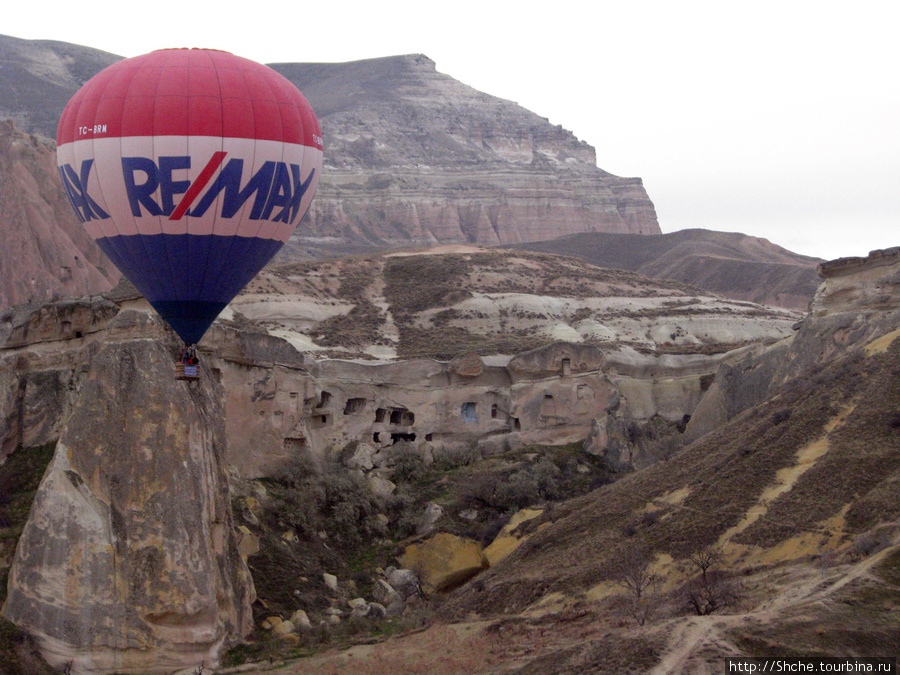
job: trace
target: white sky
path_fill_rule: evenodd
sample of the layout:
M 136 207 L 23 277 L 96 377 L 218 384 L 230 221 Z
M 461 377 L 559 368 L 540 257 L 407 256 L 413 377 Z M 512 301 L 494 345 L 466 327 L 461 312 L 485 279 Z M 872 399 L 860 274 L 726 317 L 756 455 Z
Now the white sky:
M 261 62 L 334 62 L 420 52 L 436 61 L 438 70 L 487 93 L 510 99 L 568 129 L 596 148 L 599 167 L 620 176 L 642 176 L 664 232 L 693 227 L 742 232 L 767 238 L 796 252 L 828 258 L 867 254 L 869 250 L 900 245 L 900 76 L 900 5 L 889 1 L 819 1 L 558 0 L 544 4 L 489 0 L 434 3 L 406 0 L 371 2 L 279 0 L 245 3 L 156 0 L 150 3 L 97 0 L 77 4 L 50 0 L 33 5 L 21 1 L 3 9 L 0 33 L 28 39 L 55 39 L 131 56 L 166 47 L 194 46 L 224 49 Z

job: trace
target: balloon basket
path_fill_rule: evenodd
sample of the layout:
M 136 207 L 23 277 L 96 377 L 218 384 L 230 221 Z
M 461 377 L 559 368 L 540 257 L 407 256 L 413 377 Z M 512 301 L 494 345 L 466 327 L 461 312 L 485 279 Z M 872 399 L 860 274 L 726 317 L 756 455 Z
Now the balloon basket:
M 176 380 L 199 380 L 199 365 L 189 365 L 178 361 L 175 365 Z

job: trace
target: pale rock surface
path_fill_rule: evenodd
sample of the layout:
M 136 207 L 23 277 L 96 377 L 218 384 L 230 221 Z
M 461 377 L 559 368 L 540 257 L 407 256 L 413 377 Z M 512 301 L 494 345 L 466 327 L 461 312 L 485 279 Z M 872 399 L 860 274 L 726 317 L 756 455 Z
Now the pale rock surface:
M 8 120 L 0 121 L 0 235 L 4 244 L 0 249 L 0 308 L 20 303 L 46 301 L 60 297 L 86 296 L 110 290 L 119 275 L 91 239 L 75 215 L 62 188 L 53 144 L 21 132 Z
M 249 557 L 256 554 L 260 551 L 260 541 L 259 536 L 253 533 L 250 529 L 243 525 L 237 528 L 236 533 L 238 550 L 245 563 Z
M 441 506 L 434 502 L 429 502 L 426 506 L 421 518 L 417 526 L 416 531 L 417 535 L 430 535 L 434 530 L 436 525 L 443 516 L 444 510 Z
M 310 620 L 306 612 L 302 609 L 298 609 L 291 615 L 290 620 L 297 628 L 306 629 L 311 629 L 312 627 Z
M 384 477 L 377 475 L 369 475 L 367 479 L 370 489 L 375 496 L 381 499 L 387 499 L 393 494 L 396 488 L 396 484 Z
M 54 457 L 37 493 L 11 569 L 3 616 L 36 637 L 45 658 L 58 668 L 71 663 L 71 673 L 164 673 L 199 663 L 216 664 L 222 651 L 242 638 L 252 627 L 253 582 L 240 555 L 233 528 L 223 460 L 225 442 L 221 393 L 213 377 L 194 384 L 173 382 L 171 353 L 155 340 L 108 342 L 99 349 L 61 433 Z
M 382 579 L 378 579 L 374 586 L 372 592 L 373 599 L 378 603 L 386 607 L 399 602 L 403 602 L 403 597 L 388 583 Z
M 272 632 L 276 635 L 285 635 L 292 634 L 296 632 L 296 628 L 293 622 L 289 620 L 281 622 L 273 628 Z
M 823 279 L 810 306 L 810 313 L 797 327 L 796 333 L 789 338 L 768 346 L 759 346 L 746 352 L 741 359 L 735 359 L 721 365 L 711 386 L 698 403 L 685 432 L 685 439 L 690 442 L 706 434 L 771 396 L 777 387 L 813 367 L 850 351 L 864 348 L 882 338 L 891 338 L 900 317 L 900 246 L 872 252 L 866 257 L 843 258 L 823 263 L 819 267 L 819 274 Z
M 420 582 L 419 577 L 413 570 L 407 569 L 397 569 L 390 566 L 385 573 L 389 585 L 405 600 L 418 594 L 420 587 Z

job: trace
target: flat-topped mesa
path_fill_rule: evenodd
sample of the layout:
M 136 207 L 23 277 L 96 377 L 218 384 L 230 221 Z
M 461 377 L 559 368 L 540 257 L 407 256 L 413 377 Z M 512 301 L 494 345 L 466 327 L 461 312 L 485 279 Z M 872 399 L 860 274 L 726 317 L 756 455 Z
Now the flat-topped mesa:
M 302 90 L 317 111 L 326 141 L 325 166 L 322 179 L 305 227 L 299 229 L 299 239 L 321 237 L 346 238 L 375 245 L 410 243 L 457 242 L 503 244 L 550 239 L 567 234 L 592 231 L 652 234 L 660 232 L 654 207 L 639 178 L 621 178 L 597 168 L 595 149 L 567 130 L 513 102 L 484 94 L 436 70 L 434 62 L 420 54 L 334 64 L 276 64 L 272 65 Z

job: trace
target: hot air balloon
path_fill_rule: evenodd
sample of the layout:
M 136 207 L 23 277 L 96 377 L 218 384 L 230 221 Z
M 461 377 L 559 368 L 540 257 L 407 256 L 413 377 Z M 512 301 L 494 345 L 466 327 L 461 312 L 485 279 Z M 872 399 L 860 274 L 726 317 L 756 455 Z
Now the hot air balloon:
M 223 51 L 202 49 L 164 49 L 118 62 L 97 74 L 74 95 L 62 113 L 57 132 L 57 160 L 64 187 L 77 216 L 105 254 L 136 287 L 189 347 L 198 342 L 221 311 L 278 251 L 297 226 L 315 193 L 322 165 L 322 140 L 317 119 L 307 100 L 293 84 L 270 68 Z

